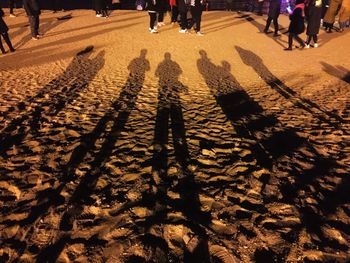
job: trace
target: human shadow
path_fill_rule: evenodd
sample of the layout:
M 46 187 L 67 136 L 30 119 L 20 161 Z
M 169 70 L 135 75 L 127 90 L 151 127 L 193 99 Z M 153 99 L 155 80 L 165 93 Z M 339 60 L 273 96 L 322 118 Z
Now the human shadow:
M 313 117 L 334 127 L 337 128 L 343 123 L 343 119 L 339 116 L 335 114 L 323 109 L 315 103 L 298 95 L 294 90 L 287 86 L 279 79 L 275 76 L 272 73 L 264 64 L 261 58 L 250 50 L 247 50 L 237 46 L 235 47 L 239 54 L 243 62 L 247 65 L 253 68 L 256 72 L 271 88 L 290 101 L 296 106 L 310 113 Z
M 249 22 L 254 26 L 257 28 L 260 33 L 263 33 L 265 27 L 266 26 L 260 23 L 255 19 L 249 15 L 243 15 L 242 18 Z M 283 40 L 279 37 L 272 37 L 271 39 L 276 43 L 282 47 L 284 48 L 286 46 L 282 43 L 286 43 L 288 42 Z M 282 30 L 282 28 L 279 29 Z
M 350 71 L 348 70 L 344 67 L 340 65 L 334 66 L 331 65 L 325 62 L 321 62 L 322 67 L 323 65 L 323 70 L 329 74 L 339 79 L 344 81 L 349 84 L 350 84 Z
M 50 31 L 56 27 L 64 23 L 69 20 L 60 20 L 53 18 L 43 23 L 41 23 L 40 28 L 40 33 L 44 35 L 45 35 Z M 27 36 L 23 36 L 22 39 L 15 43 L 15 48 L 20 48 L 30 41 L 31 39 L 31 35 L 25 35 Z M 16 34 L 17 35 L 24 32 L 23 28 L 19 28 Z M 29 31 L 29 26 L 28 29 Z
M 137 98 L 142 88 L 146 71 L 150 70 L 150 66 L 146 56 L 147 50 L 143 49 L 140 53 L 140 57 L 133 59 L 128 66 L 129 72 L 130 70 L 129 76 L 119 96 L 112 105 L 112 109 L 103 116 L 95 127 L 93 131 L 82 137 L 80 145 L 75 148 L 69 161 L 66 166 L 69 175 L 72 174 L 77 166 L 82 161 L 89 150 L 93 149 L 96 141 L 102 134 L 105 130 L 107 123 L 113 123 L 111 131 L 107 136 L 99 151 L 95 156 L 91 164 L 92 167 L 90 172 L 82 179 L 68 202 L 71 209 L 67 210 L 61 221 L 61 229 L 70 229 L 72 225 L 72 221 L 77 213 L 77 208 L 81 203 L 84 200 L 89 197 L 95 186 L 104 165 L 112 153 L 113 147 L 110 146 L 115 144 L 125 127 L 130 115 L 136 104 Z
M 182 109 L 180 94 L 187 91 L 188 88 L 179 81 L 179 77 L 182 73 L 180 66 L 171 59 L 171 54 L 167 52 L 164 55 L 164 59 L 157 67 L 155 74 L 159 78 L 158 85 L 158 100 L 154 139 L 154 151 L 152 161 L 152 175 L 151 182 L 153 191 L 150 193 L 152 202 L 148 203 L 149 197 L 141 202 L 153 211 L 152 215 L 148 216 L 141 224 L 145 229 L 146 234 L 144 242 L 152 243 L 152 236 L 148 231 L 152 226 L 170 223 L 167 214 L 172 209 L 176 211 L 180 211 L 185 217 L 183 224 L 190 228 L 198 237 L 202 242 L 200 252 L 196 251 L 186 253 L 184 262 L 208 262 L 209 256 L 208 245 L 205 243 L 208 238 L 203 226 L 208 226 L 212 220 L 210 214 L 201 211 L 201 204 L 199 200 L 199 185 L 196 184 L 193 172 L 189 168 L 191 160 L 186 139 L 186 132 L 184 119 Z M 170 152 L 168 148 L 169 143 L 169 132 L 172 132 L 172 141 L 176 163 L 177 173 L 169 175 L 168 159 Z M 151 247 L 161 247 L 164 252 L 167 250 L 167 246 L 159 246 L 167 243 L 164 241 L 152 244 Z M 179 198 L 175 199 L 168 196 L 168 191 L 173 191 L 179 193 Z
M 0 155 L 6 158 L 6 152 L 11 146 L 20 144 L 25 139 L 28 134 L 32 134 L 34 137 L 37 132 L 38 134 L 42 125 L 61 112 L 64 108 L 78 97 L 80 92 L 84 90 L 104 65 L 104 51 L 99 52 L 96 57 L 89 59 L 89 53 L 94 47 L 90 46 L 83 52 L 78 53 L 63 73 L 49 83 L 35 96 L 29 99 L 28 98 L 29 104 L 25 103 L 18 105 L 22 113 L 7 124 L 5 128 L 0 131 Z M 26 106 L 30 106 L 28 110 L 26 112 Z M 49 99 L 44 98 L 49 97 Z
M 128 120 L 131 113 L 135 106 L 139 94 L 143 86 L 146 71 L 150 70 L 149 62 L 146 58 L 147 50 L 141 49 L 139 57 L 133 59 L 128 66 L 129 74 L 128 78 L 118 97 L 112 105 L 110 110 L 101 118 L 93 130 L 89 133 L 82 136 L 79 144 L 73 151 L 70 159 L 63 169 L 61 181 L 60 185 L 55 190 L 57 196 L 60 193 L 68 181 L 72 180 L 74 175 L 75 170 L 89 152 L 93 151 L 97 140 L 104 136 L 105 138 L 97 153 L 95 154 L 91 163 L 91 170 L 83 177 L 65 205 L 66 209 L 61 218 L 60 225 L 60 229 L 66 231 L 71 230 L 75 219 L 81 214 L 84 203 L 88 202 L 91 194 L 95 189 L 96 184 L 103 171 L 105 163 L 109 160 L 113 150 L 112 146 L 116 143 Z M 39 261 L 52 261 L 52 254 L 58 256 L 64 247 L 61 242 L 66 243 L 72 242 L 69 235 L 63 239 L 59 239 L 56 243 L 48 246 L 41 251 L 38 257 Z M 110 132 L 104 135 L 107 124 L 112 124 Z
M 270 134 L 269 130 L 279 122 L 273 115 L 265 115 L 263 109 L 258 103 L 251 99 L 238 82 L 230 72 L 230 63 L 223 61 L 222 66 L 218 66 L 211 62 L 205 51 L 201 50 L 200 53 L 201 58 L 197 61 L 197 66 L 199 71 L 203 76 L 212 94 L 230 122 L 235 130 L 238 136 L 246 140 L 253 142 L 249 147 L 251 151 L 254 155 L 259 165 L 266 168 L 271 169 L 274 160 L 302 144 L 303 140 L 295 134 L 293 130 L 284 129 L 273 133 L 270 137 L 258 138 L 256 134 Z M 279 147 L 275 141 L 282 142 L 285 147 Z

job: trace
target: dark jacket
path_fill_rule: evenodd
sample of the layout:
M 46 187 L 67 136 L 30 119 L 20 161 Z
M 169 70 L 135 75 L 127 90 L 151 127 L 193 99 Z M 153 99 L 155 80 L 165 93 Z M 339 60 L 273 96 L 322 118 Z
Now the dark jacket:
M 322 5 L 320 6 L 315 6 L 315 1 L 311 1 L 305 8 L 305 13 L 307 21 L 307 27 L 306 34 L 309 35 L 316 35 L 319 33 L 321 17 L 322 17 Z
M 0 7 L 0 32 L 1 34 L 4 33 L 8 32 L 8 28 L 2 17 L 4 16 L 4 13 L 2 9 Z
M 281 0 L 270 0 L 269 10 L 268 17 L 272 17 L 270 18 L 275 19 L 279 17 L 281 9 Z
M 301 4 L 295 7 L 292 14 L 290 16 L 290 20 L 289 31 L 290 33 L 299 34 L 303 33 L 305 31 L 304 16 L 304 6 L 305 5 Z
M 146 7 L 149 12 L 158 12 L 159 10 L 159 5 L 158 0 L 148 0 L 146 1 L 147 5 Z
M 39 4 L 37 0 L 23 0 L 23 6 L 25 10 L 27 15 L 30 16 L 39 16 L 41 12 L 40 9 Z

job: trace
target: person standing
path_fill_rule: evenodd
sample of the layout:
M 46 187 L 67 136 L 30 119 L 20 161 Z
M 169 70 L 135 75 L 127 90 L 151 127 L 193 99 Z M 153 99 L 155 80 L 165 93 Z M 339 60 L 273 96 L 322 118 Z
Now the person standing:
M 348 22 L 349 22 L 350 10 L 350 0 L 343 0 L 339 11 L 339 20 L 340 32 L 344 31 L 345 27 L 346 27 Z
M 289 31 L 288 42 L 288 48 L 283 49 L 290 52 L 292 49 L 293 42 L 293 38 L 297 40 L 300 44 L 302 49 L 303 48 L 305 47 L 305 43 L 303 41 L 299 36 L 299 34 L 303 33 L 305 31 L 304 16 L 304 11 L 305 7 L 304 0 L 296 0 L 295 6 L 289 18 L 290 18 L 290 23 L 288 33 Z
M 332 31 L 333 25 L 335 21 L 335 18 L 339 10 L 342 3 L 342 0 L 330 0 L 329 6 L 326 12 L 323 22 L 323 24 L 325 28 L 327 33 L 331 33 Z M 344 1 L 348 1 L 350 0 L 346 0 Z
M 108 18 L 107 5 L 107 4 L 106 0 L 95 0 L 95 5 L 96 17 L 103 17 Z
M 190 9 L 193 22 L 195 25 L 195 30 L 197 35 L 199 36 L 203 36 L 203 34 L 201 31 L 201 18 L 204 6 L 204 4 L 203 0 L 191 0 L 191 5 Z
M 314 47 L 317 48 L 318 46 L 318 35 L 320 27 L 322 15 L 322 0 L 307 0 L 305 8 L 305 12 L 307 20 L 307 26 L 306 33 L 307 37 L 306 42 L 306 48 L 310 48 L 311 39 L 314 43 Z
M 157 20 L 157 15 L 158 9 L 157 0 L 147 0 L 147 6 L 148 12 L 150 19 L 149 29 L 150 33 L 158 33 L 158 31 L 156 29 L 155 24 Z
M 181 28 L 179 32 L 182 33 L 187 33 L 188 26 L 187 15 L 189 4 L 189 0 L 177 0 L 177 4 L 180 15 L 180 20 L 181 20 L 180 24 Z
M 31 30 L 32 39 L 34 40 L 38 40 L 40 36 L 39 33 L 39 25 L 40 21 L 39 20 L 39 16 L 41 13 L 38 1 L 36 0 L 23 0 L 23 5 L 27 15 L 29 19 L 29 22 Z
M 278 18 L 280 14 L 281 8 L 281 0 L 270 0 L 269 11 L 267 20 L 266 25 L 264 31 L 265 34 L 267 34 L 271 23 L 273 20 L 274 28 L 274 37 L 279 36 L 278 31 L 279 31 Z
M 3 54 L 7 53 L 6 52 L 2 44 L 2 40 L 1 38 L 5 38 L 4 39 L 10 50 L 10 52 L 14 52 L 15 50 L 13 47 L 8 34 L 8 28 L 2 17 L 4 16 L 4 13 L 2 9 L 0 8 L 0 49 Z
M 16 15 L 14 13 L 14 8 L 15 0 L 8 0 L 8 4 L 10 11 L 10 15 L 8 16 L 12 17 L 16 17 Z
M 176 0 L 170 0 L 169 2 L 171 10 L 171 24 L 174 25 L 177 21 L 178 23 L 178 17 L 179 13 L 178 8 L 176 2 Z

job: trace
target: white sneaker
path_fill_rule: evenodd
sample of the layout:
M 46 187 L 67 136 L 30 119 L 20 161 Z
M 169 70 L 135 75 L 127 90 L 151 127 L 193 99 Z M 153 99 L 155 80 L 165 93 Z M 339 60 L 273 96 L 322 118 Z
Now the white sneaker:
M 305 47 L 303 48 L 309 49 L 310 47 L 310 45 L 309 44 L 305 44 Z
M 96 14 L 96 17 L 102 17 L 102 14 Z
M 157 25 L 159 27 L 164 26 L 166 24 L 163 22 L 158 22 Z
M 180 28 L 179 33 L 187 33 L 187 29 L 181 29 Z
M 151 33 L 157 33 L 159 32 L 155 29 L 151 29 L 150 32 Z
M 201 32 L 199 31 L 195 34 L 198 36 L 203 36 L 205 35 Z
M 317 48 L 318 47 L 318 43 L 314 43 L 314 48 Z

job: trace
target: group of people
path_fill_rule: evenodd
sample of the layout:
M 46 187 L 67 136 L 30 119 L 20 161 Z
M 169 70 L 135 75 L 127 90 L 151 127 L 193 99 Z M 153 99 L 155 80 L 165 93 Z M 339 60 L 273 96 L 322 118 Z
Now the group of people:
M 346 26 L 349 26 L 350 20 L 350 0 L 296 0 L 294 8 L 287 7 L 290 17 L 288 44 L 287 51 L 293 50 L 293 42 L 294 38 L 300 44 L 300 48 L 309 48 L 313 40 L 313 47 L 318 47 L 318 35 L 322 22 L 327 32 L 331 33 L 337 15 L 339 18 L 339 32 L 342 32 Z M 201 29 L 201 17 L 206 5 L 205 0 L 147 0 L 146 5 L 150 19 L 149 30 L 152 33 L 158 33 L 157 28 L 164 25 L 164 16 L 168 9 L 169 4 L 171 9 L 171 23 L 174 24 L 180 21 L 180 33 L 186 33 L 194 26 L 195 31 L 198 36 L 203 36 Z M 40 37 L 39 30 L 39 21 L 40 9 L 38 0 L 22 0 L 25 11 L 28 17 L 30 26 L 32 39 L 37 41 Z M 268 16 L 264 32 L 269 34 L 269 29 L 272 21 L 274 26 L 274 37 L 279 36 L 279 29 L 278 18 L 281 12 L 281 0 L 270 0 Z M 12 45 L 8 33 L 8 28 L 3 19 L 4 13 L 0 7 L 0 49 L 3 53 L 7 53 L 2 43 L 2 38 L 4 39 L 11 53 L 15 51 Z M 95 9 L 97 17 L 108 17 L 107 6 L 108 0 L 95 0 Z M 51 0 L 55 11 L 62 9 L 62 0 Z M 17 17 L 14 13 L 14 0 L 9 0 L 10 17 Z M 307 22 L 306 33 L 307 39 L 304 41 L 298 36 L 305 31 L 305 17 Z M 187 13 L 191 13 L 192 19 L 188 20 Z
M 318 36 L 321 25 L 323 25 L 328 33 L 331 33 L 336 16 L 339 15 L 339 32 L 342 32 L 346 26 L 349 26 L 350 20 L 350 0 L 296 0 L 293 10 L 289 6 L 287 9 L 290 15 L 290 23 L 288 31 L 289 34 L 288 39 L 288 47 L 284 50 L 289 51 L 293 50 L 293 39 L 300 43 L 300 48 L 310 48 L 311 41 L 313 41 L 313 47 L 318 48 Z M 281 11 L 281 0 L 270 0 L 269 12 L 264 31 L 267 34 L 272 21 L 274 25 L 274 37 L 279 36 L 278 30 L 279 32 L 278 18 Z M 298 36 L 305 31 L 305 19 L 307 23 L 306 30 L 307 39 L 304 41 Z
M 201 19 L 202 13 L 205 8 L 205 4 L 204 0 L 170 0 L 169 2 L 171 10 L 171 23 L 173 24 L 177 23 L 179 15 L 180 17 L 180 33 L 186 33 L 194 26 L 195 33 L 199 36 L 203 36 L 203 33 L 201 31 Z M 164 15 L 167 11 L 167 0 L 147 0 L 146 4 L 146 8 L 150 17 L 149 31 L 152 33 L 158 33 L 157 27 L 164 25 Z M 189 22 L 187 15 L 190 10 L 192 18 Z

